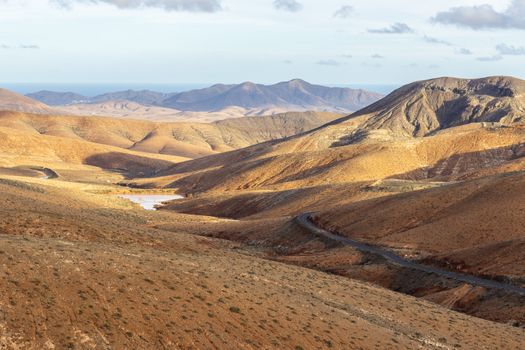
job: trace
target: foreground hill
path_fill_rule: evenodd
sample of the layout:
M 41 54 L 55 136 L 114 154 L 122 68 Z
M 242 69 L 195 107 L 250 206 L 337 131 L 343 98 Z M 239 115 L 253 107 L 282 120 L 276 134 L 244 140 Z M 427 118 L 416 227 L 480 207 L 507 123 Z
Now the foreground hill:
M 226 242 L 189 235 L 204 231 L 241 229 L 243 223 L 140 210 L 113 196 L 100 194 L 112 187 L 43 180 L 22 181 L 18 178 L 0 178 L 0 199 L 4 205 L 0 207 L 0 264 L 5 267 L 0 273 L 0 294 L 4 305 L 0 322 L 0 346 L 7 348 L 134 348 L 147 349 L 170 348 L 226 348 L 251 349 L 272 348 L 311 349 L 342 348 L 441 349 L 451 347 L 491 349 L 519 349 L 525 340 L 522 330 L 449 311 L 433 304 L 369 285 L 316 271 L 260 259 Z M 151 227 L 152 223 L 170 225 L 170 231 Z

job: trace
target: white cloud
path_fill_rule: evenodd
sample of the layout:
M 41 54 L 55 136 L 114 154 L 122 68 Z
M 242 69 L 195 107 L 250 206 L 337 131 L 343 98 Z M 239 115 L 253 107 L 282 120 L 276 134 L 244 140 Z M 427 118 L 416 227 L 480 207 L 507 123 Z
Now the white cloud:
M 348 18 L 353 14 L 354 10 L 355 9 L 351 6 L 345 5 L 347 6 L 343 6 L 334 13 L 334 17 L 341 18 Z
M 179 11 L 202 12 L 216 12 L 222 10 L 221 0 L 51 0 L 56 4 L 65 8 L 71 8 L 74 3 L 89 3 L 96 4 L 105 3 L 110 4 L 122 9 L 131 9 L 148 7 L 155 8 L 159 8 L 168 11 Z
M 525 55 L 525 47 L 518 47 L 501 43 L 496 46 L 496 50 L 502 55 L 515 55 L 513 56 L 521 55 Z
M 456 53 L 462 55 L 472 55 L 473 53 L 470 49 L 464 48 L 460 48 L 456 50 Z
M 373 29 L 368 29 L 369 34 L 370 33 L 379 34 L 403 34 L 412 33 L 415 31 L 414 30 L 404 23 L 396 23 L 387 28 Z
M 483 62 L 494 62 L 502 60 L 504 58 L 500 55 L 496 55 L 492 56 L 478 57 L 477 60 Z
M 337 61 L 332 59 L 328 59 L 326 60 L 321 60 L 315 63 L 319 65 L 330 66 L 338 66 L 341 64 Z
M 440 12 L 431 20 L 438 23 L 456 25 L 462 27 L 467 27 L 475 30 L 488 29 L 525 29 L 525 0 L 512 0 L 510 6 L 504 11 L 497 11 L 492 5 L 486 4 L 475 6 L 466 6 L 454 7 L 445 12 Z
M 439 44 L 449 46 L 453 45 L 450 42 L 440 39 L 432 37 L 425 35 L 423 38 L 424 41 L 431 44 Z
M 281 10 L 292 12 L 298 12 L 302 10 L 303 9 L 303 5 L 297 1 L 295 0 L 276 0 L 272 3 L 276 9 Z

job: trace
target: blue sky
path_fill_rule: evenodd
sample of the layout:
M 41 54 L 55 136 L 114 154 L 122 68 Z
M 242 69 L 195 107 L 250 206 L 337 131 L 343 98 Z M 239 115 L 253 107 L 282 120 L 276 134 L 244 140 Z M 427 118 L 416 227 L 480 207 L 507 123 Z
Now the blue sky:
M 203 83 L 252 81 L 270 83 L 296 78 L 324 84 L 397 84 L 439 76 L 478 77 L 492 75 L 510 75 L 525 78 L 525 0 L 349 0 L 48 0 L 0 0 L 0 82 L 108 83 Z

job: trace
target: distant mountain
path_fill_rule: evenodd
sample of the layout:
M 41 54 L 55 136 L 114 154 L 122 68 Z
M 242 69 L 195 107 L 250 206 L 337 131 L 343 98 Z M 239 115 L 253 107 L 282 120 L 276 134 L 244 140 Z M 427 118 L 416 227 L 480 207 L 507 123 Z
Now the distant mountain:
M 525 81 L 511 77 L 490 77 L 471 80 L 445 77 L 412 83 L 400 88 L 381 100 L 344 119 L 352 120 L 365 117 L 365 122 L 360 125 L 360 130 L 387 130 L 395 134 L 409 136 L 425 136 L 436 131 L 460 125 L 477 122 L 497 122 L 506 125 L 517 122 L 525 121 Z
M 174 94 L 167 93 L 169 94 L 147 90 L 142 90 L 138 91 L 134 90 L 127 90 L 125 91 L 115 92 L 99 95 L 89 99 L 89 103 L 101 103 L 105 102 L 118 100 L 120 101 L 125 100 L 135 102 L 141 104 L 145 106 L 162 106 L 164 101 Z
M 333 88 L 310 84 L 302 80 L 297 79 L 288 82 L 284 82 L 269 86 L 248 82 L 237 85 L 215 85 L 211 87 L 177 94 L 165 100 L 162 106 L 191 111 L 206 111 L 222 109 L 231 106 L 237 106 L 245 108 L 266 108 L 285 107 L 291 110 L 319 110 L 342 111 L 354 111 L 362 108 L 380 99 L 383 95 L 367 91 L 345 88 Z
M 82 95 L 71 92 L 58 92 L 43 90 L 38 92 L 27 94 L 26 96 L 51 106 L 57 106 L 88 102 L 90 98 Z
M 30 97 L 51 105 L 68 105 L 82 103 L 103 103 L 111 101 L 130 101 L 146 106 L 153 106 L 177 109 L 181 111 L 206 112 L 222 110 L 231 107 L 240 107 L 246 109 L 272 109 L 292 111 L 323 111 L 346 112 L 358 110 L 380 99 L 384 95 L 364 90 L 345 88 L 333 88 L 310 84 L 302 80 L 298 79 L 267 86 L 248 82 L 236 85 L 217 84 L 207 88 L 178 93 L 164 93 L 147 90 L 138 91 L 130 90 L 103 94 L 91 98 L 71 93 L 64 93 L 44 91 L 27 95 Z
M 0 111 L 13 111 L 30 113 L 41 114 L 58 114 L 58 111 L 43 103 L 25 96 L 4 89 L 0 89 Z

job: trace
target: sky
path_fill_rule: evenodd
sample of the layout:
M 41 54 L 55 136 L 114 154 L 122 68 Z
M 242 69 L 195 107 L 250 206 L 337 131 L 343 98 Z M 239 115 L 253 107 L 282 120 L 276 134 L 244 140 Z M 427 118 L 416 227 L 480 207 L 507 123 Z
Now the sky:
M 252 81 L 265 84 L 299 78 L 315 83 L 332 85 L 353 84 L 398 84 L 441 76 L 453 76 L 470 78 L 494 75 L 511 75 L 525 79 L 525 0 L 232 0 L 0 0 L 0 82 L 71 83 L 234 83 Z

